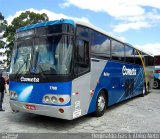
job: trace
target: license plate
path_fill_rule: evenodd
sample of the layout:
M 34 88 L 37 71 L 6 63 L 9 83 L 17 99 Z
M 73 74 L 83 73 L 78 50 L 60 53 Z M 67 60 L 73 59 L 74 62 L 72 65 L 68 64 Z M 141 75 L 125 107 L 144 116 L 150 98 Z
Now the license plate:
M 26 109 L 31 110 L 36 110 L 36 109 L 35 105 L 33 105 L 27 104 L 26 107 Z

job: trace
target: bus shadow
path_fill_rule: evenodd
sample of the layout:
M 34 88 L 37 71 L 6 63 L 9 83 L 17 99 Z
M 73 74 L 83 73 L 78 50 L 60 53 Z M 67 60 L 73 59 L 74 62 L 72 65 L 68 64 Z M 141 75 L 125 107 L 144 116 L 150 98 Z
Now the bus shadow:
M 135 96 L 126 100 L 124 100 L 115 104 L 108 107 L 106 112 L 108 112 L 114 110 L 114 109 L 122 106 L 130 102 L 131 101 L 133 101 L 135 99 L 142 98 L 142 96 L 141 98 L 139 94 L 138 96 Z M 148 93 L 148 95 L 149 95 L 149 94 Z
M 67 130 L 74 129 L 75 126 L 82 124 L 90 120 L 91 116 L 88 115 L 77 118 L 78 119 L 70 120 L 59 119 L 57 118 L 51 117 L 40 115 L 38 115 L 30 113 L 26 113 L 20 112 L 21 113 L 16 113 L 8 115 L 8 120 L 12 123 L 20 125 L 18 126 L 24 125 L 28 127 L 26 128 L 36 128 L 38 127 L 42 132 L 44 128 L 44 132 L 47 131 L 54 131 L 52 132 L 58 131 L 62 131 Z

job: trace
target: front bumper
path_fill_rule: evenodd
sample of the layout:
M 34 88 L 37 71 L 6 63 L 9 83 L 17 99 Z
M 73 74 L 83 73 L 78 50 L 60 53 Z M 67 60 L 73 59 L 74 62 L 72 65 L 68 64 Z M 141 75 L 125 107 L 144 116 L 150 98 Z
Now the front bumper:
M 62 119 L 71 120 L 73 119 L 73 115 L 71 106 L 56 106 L 44 105 L 29 103 L 18 102 L 13 100 L 10 100 L 10 106 L 13 111 L 18 111 L 22 112 L 33 113 L 35 114 L 48 116 Z M 34 105 L 36 108 L 36 110 L 28 110 L 26 107 L 27 104 L 32 105 Z M 64 110 L 64 113 L 60 113 L 59 110 L 61 108 L 65 109 Z

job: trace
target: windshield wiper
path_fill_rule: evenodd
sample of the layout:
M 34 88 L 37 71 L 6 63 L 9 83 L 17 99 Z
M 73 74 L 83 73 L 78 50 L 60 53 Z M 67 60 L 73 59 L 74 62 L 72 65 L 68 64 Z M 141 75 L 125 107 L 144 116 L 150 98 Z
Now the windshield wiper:
M 42 72 L 39 72 L 45 80 L 46 78 L 47 80 L 47 77 L 44 72 L 42 67 L 39 63 L 38 66 L 41 71 Z
M 22 74 L 19 74 L 24 65 L 27 64 L 27 59 L 21 66 L 15 74 L 16 76 L 14 77 L 19 77 L 17 76 Z
M 19 74 L 24 65 L 26 64 L 26 68 L 27 70 L 27 65 L 29 58 L 30 55 L 27 54 L 27 58 L 28 59 L 24 60 L 24 62 L 15 74 L 17 76 L 14 77 L 17 77 L 18 75 L 22 75 L 20 74 Z M 28 72 L 29 72 L 29 71 L 28 70 Z

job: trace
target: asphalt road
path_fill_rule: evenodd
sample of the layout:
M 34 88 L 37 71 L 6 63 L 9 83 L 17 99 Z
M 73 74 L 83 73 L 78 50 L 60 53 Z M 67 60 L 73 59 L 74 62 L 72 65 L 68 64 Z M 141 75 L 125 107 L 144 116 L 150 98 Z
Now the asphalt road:
M 8 103 L 9 99 L 9 95 L 5 95 L 4 105 L 5 112 L 0 112 L 0 132 L 19 133 L 80 133 L 86 132 L 93 133 L 103 133 L 108 132 L 112 133 L 119 132 L 123 133 L 134 132 L 143 133 L 148 132 L 152 133 L 153 132 L 160 132 L 160 90 L 153 90 L 150 94 L 144 97 L 137 97 L 113 106 L 107 109 L 103 117 L 97 118 L 90 115 L 84 116 L 80 118 L 76 119 L 72 121 L 63 120 L 49 117 L 37 115 L 26 113 L 12 113 Z

